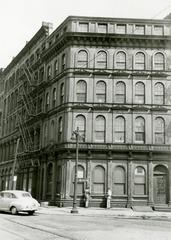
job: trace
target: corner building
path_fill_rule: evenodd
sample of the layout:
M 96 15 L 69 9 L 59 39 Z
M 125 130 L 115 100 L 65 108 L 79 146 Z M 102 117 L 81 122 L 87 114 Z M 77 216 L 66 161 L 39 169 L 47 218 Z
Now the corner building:
M 44 23 L 40 29 L 6 68 L 3 73 L 5 77 L 4 84 L 4 104 L 2 120 L 2 137 L 0 141 L 0 185 L 1 189 L 9 189 L 15 161 L 16 147 L 18 150 L 15 171 L 17 177 L 16 188 L 28 190 L 39 200 L 46 201 L 59 206 L 71 206 L 73 200 L 74 178 L 76 151 L 76 143 L 72 136 L 73 131 L 78 127 L 81 136 L 79 146 L 78 177 L 85 180 L 78 180 L 77 193 L 78 205 L 84 206 L 84 192 L 87 187 L 90 191 L 90 207 L 106 207 L 106 189 L 110 188 L 112 193 L 111 207 L 126 207 L 134 205 L 167 206 L 171 205 L 171 62 L 171 20 L 167 19 L 161 20 L 82 17 L 69 16 L 55 31 L 49 34 L 49 25 Z

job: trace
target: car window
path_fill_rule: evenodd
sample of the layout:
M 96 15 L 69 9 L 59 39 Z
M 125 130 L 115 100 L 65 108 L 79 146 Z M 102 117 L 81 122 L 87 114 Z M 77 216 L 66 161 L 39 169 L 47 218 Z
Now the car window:
M 4 198 L 11 198 L 11 193 L 4 193 Z
M 30 197 L 32 196 L 28 193 L 22 193 L 22 197 Z
M 16 194 L 11 194 L 12 199 L 13 198 L 18 198 L 14 195 Z

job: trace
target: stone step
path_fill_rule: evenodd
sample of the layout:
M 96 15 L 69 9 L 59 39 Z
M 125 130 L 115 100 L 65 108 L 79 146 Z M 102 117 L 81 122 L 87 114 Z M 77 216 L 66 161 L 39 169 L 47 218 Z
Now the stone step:
M 156 211 L 163 212 L 171 212 L 171 206 L 165 205 L 156 205 L 152 208 Z
M 132 210 L 136 212 L 153 212 L 153 211 L 152 207 L 148 206 L 132 206 Z

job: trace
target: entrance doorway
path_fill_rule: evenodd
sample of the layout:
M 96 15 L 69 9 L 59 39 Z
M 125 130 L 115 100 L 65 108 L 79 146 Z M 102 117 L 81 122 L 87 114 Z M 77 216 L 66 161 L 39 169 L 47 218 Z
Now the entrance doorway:
M 153 188 L 154 190 L 154 203 L 157 204 L 167 204 L 168 200 L 168 182 L 168 171 L 166 167 L 161 165 L 159 165 L 154 168 Z

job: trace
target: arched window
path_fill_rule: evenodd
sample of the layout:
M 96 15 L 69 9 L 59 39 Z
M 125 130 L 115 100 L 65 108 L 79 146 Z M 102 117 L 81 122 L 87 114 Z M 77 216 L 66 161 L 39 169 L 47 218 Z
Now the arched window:
M 56 104 L 56 88 L 54 88 L 52 94 L 52 107 L 54 108 Z
M 50 80 L 52 76 L 52 71 L 51 66 L 48 66 L 47 71 L 47 79 Z
M 48 129 L 47 124 L 45 124 L 44 129 L 44 139 L 45 145 L 47 143 L 48 133 Z
M 154 56 L 154 70 L 164 70 L 165 68 L 165 62 L 164 55 L 161 53 L 156 53 Z
M 93 172 L 93 193 L 100 194 L 104 194 L 105 192 L 105 169 L 101 166 L 96 166 Z
M 47 168 L 47 192 L 48 194 L 52 194 L 52 181 L 53 171 L 53 167 L 52 163 L 50 163 Z
M 79 80 L 77 83 L 77 101 L 80 102 L 86 102 L 87 92 L 87 83 L 83 80 Z
M 116 56 L 116 68 L 119 69 L 126 69 L 126 54 L 123 52 L 121 51 L 117 53 Z
M 125 141 L 125 121 L 124 117 L 118 116 L 120 117 L 117 117 L 114 126 L 115 124 L 115 141 L 118 142 L 124 143 Z
M 83 195 L 84 193 L 84 182 L 79 182 L 78 180 L 77 185 L 77 194 L 79 195 Z M 79 165 L 78 164 L 78 168 L 77 175 L 78 173 L 77 177 L 80 178 L 85 178 L 85 170 L 83 166 Z M 71 191 L 72 196 L 74 192 L 74 186 L 75 176 L 74 178 L 75 174 L 75 168 L 74 166 L 72 173 L 72 179 L 71 184 L 72 182 Z
M 164 144 L 165 142 L 165 123 L 163 118 L 159 117 L 158 116 L 155 120 L 155 143 L 158 144 Z
M 104 51 L 99 51 L 97 54 L 97 68 L 101 68 L 106 69 L 107 67 L 107 53 Z
M 135 141 L 139 143 L 144 143 L 145 141 L 145 122 L 144 118 L 140 117 L 137 117 L 135 120 Z
M 140 82 L 137 82 L 135 86 L 135 102 L 138 104 L 144 104 L 145 102 L 145 87 L 144 83 Z
M 146 193 L 146 176 L 145 169 L 143 167 L 137 166 L 139 167 L 136 167 L 134 174 L 134 194 L 137 195 L 145 195 Z
M 119 166 L 118 166 L 114 169 L 113 178 L 113 187 L 112 191 L 114 195 L 122 195 L 126 194 L 126 182 L 125 169 L 123 167 Z
M 64 84 L 63 82 L 60 86 L 60 104 L 63 104 L 64 102 Z
M 82 115 L 77 115 L 76 120 L 76 130 L 78 126 L 79 130 L 79 133 L 81 137 L 80 141 L 85 141 L 86 129 L 86 120 L 84 116 Z
M 62 72 L 66 67 L 66 55 L 64 53 L 62 56 Z
M 86 51 L 85 50 L 81 50 L 78 52 L 77 67 L 80 68 L 87 68 L 88 66 L 88 55 Z
M 135 58 L 135 69 L 140 70 L 144 70 L 145 68 L 145 57 L 144 53 L 140 52 L 138 53 L 136 53 Z
M 56 76 L 57 75 L 59 71 L 58 60 L 56 60 L 54 64 L 54 75 Z
M 46 98 L 45 107 L 45 111 L 48 111 L 49 109 L 50 102 L 49 97 L 49 93 L 46 93 Z
M 54 130 L 55 126 L 53 119 L 51 122 L 50 131 L 50 139 L 53 140 L 54 140 L 55 128 Z
M 126 87 L 124 82 L 117 82 L 116 87 L 116 103 L 125 103 L 126 101 Z
M 63 121 L 61 116 L 58 121 L 58 140 L 60 143 L 62 139 L 63 125 Z
M 156 83 L 154 87 L 154 103 L 157 104 L 164 104 L 164 87 L 162 83 Z
M 102 116 L 97 116 L 95 122 L 95 140 L 99 142 L 105 142 L 106 128 L 106 121 L 104 117 Z
M 101 102 L 102 103 L 106 102 L 106 83 L 103 81 L 98 81 L 96 84 L 96 96 L 97 102 Z

